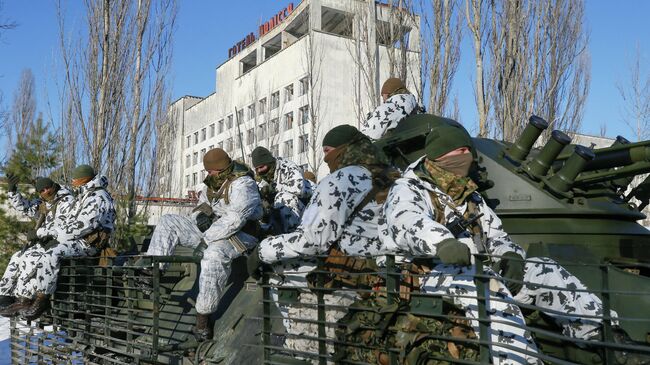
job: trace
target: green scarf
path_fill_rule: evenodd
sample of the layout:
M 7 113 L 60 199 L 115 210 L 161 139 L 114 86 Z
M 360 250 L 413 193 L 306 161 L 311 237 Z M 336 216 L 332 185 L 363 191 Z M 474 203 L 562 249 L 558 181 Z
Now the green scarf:
M 439 167 L 436 163 L 425 158 L 423 162 L 418 165 L 415 170 L 416 175 L 424 180 L 429 182 L 451 197 L 456 205 L 462 205 L 467 197 L 477 190 L 477 185 L 468 177 L 458 176 Z

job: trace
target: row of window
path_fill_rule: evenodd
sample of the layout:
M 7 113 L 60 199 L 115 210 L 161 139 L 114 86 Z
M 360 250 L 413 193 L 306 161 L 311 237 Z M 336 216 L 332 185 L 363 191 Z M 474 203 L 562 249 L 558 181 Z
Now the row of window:
M 215 132 L 221 134 L 225 130 L 233 128 L 233 115 L 229 115 L 225 120 L 221 120 L 214 124 L 186 136 L 186 148 L 204 141 L 215 136 Z M 248 121 L 257 117 L 257 115 L 265 115 L 267 108 L 267 98 L 265 97 L 247 107 Z M 270 95 L 270 109 L 274 110 L 278 108 L 280 104 L 280 91 L 276 91 Z M 293 83 L 284 88 L 284 101 L 288 102 L 294 99 L 294 88 Z M 309 86 L 309 79 L 306 77 L 298 81 L 300 95 L 306 94 Z M 307 122 L 309 118 L 308 107 L 306 106 L 300 108 L 300 119 L 303 123 Z M 240 122 L 244 120 L 244 110 L 237 110 L 237 120 Z M 290 115 L 291 123 L 293 120 L 293 112 L 285 114 L 285 118 Z M 290 129 L 291 125 L 284 129 L 286 130 Z

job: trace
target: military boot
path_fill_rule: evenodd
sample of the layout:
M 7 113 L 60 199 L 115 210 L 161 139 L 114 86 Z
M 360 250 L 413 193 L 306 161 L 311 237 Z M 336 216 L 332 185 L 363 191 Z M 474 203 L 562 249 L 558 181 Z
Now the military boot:
M 615 359 L 618 364 L 631 365 L 650 365 L 650 353 L 644 353 L 644 354 L 632 352 L 626 350 L 616 349 L 614 352 Z M 627 345 L 644 346 L 643 344 L 640 344 L 631 339 L 627 333 L 621 327 L 613 327 L 612 331 L 614 342 L 617 344 Z
M 195 336 L 199 342 L 208 340 L 212 339 L 213 334 L 212 332 L 212 328 L 210 325 L 210 314 L 203 314 L 197 313 L 196 318 L 196 324 L 193 328 L 192 331 Z
M 12 317 L 18 314 L 22 310 L 29 308 L 32 304 L 32 300 L 27 298 L 20 298 L 12 304 L 0 309 L 0 316 L 7 317 Z
M 0 310 L 1 310 L 7 307 L 15 302 L 15 298 L 12 296 L 0 295 Z
M 50 296 L 46 294 L 42 293 L 37 293 L 34 301 L 31 306 L 25 309 L 20 312 L 21 316 L 27 320 L 34 320 L 38 318 L 46 311 L 50 308 Z

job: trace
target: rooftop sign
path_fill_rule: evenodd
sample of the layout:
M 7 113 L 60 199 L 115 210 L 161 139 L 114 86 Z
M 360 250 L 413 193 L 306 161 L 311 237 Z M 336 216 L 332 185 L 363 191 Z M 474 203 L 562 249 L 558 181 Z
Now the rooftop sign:
M 280 24 L 293 12 L 294 8 L 293 3 L 290 3 L 287 7 L 281 10 L 272 17 L 266 22 L 259 26 L 258 34 L 257 38 L 253 32 L 251 32 L 229 49 L 228 54 L 228 58 L 232 58 L 258 39 L 259 38 L 268 33 Z

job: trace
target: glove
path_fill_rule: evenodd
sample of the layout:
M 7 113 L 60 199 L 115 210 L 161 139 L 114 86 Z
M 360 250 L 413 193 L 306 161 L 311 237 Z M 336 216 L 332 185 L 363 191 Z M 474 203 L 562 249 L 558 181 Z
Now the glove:
M 42 243 L 43 241 L 42 246 L 45 251 L 46 251 L 50 250 L 59 245 L 59 241 L 55 239 L 50 236 L 43 238 Z
M 262 276 L 262 274 L 266 265 L 264 262 L 262 262 L 259 256 L 259 245 L 254 248 L 254 250 L 247 256 L 247 269 L 249 276 L 258 281 Z
M 32 229 L 28 231 L 27 231 L 26 235 L 27 241 L 34 243 L 35 242 L 41 239 L 37 236 L 37 231 L 33 229 Z
M 437 249 L 437 256 L 439 257 L 443 264 L 450 264 L 457 265 L 466 266 L 471 264 L 471 256 L 470 252 L 469 247 L 456 239 L 446 239 L 438 244 Z
M 208 215 L 203 212 L 199 212 L 199 213 L 196 217 L 196 222 L 197 226 L 202 233 L 208 230 L 212 224 L 213 223 L 212 219 Z
M 7 174 L 6 177 L 7 177 L 8 185 L 8 192 L 12 192 L 13 193 L 17 192 L 17 185 L 19 181 L 19 177 L 15 175 L 11 174 Z
M 524 284 L 514 281 L 523 281 L 525 262 L 522 256 L 514 252 L 507 252 L 502 257 L 498 265 L 500 270 L 497 270 L 505 280 L 505 284 L 513 296 L 517 294 L 522 288 Z

